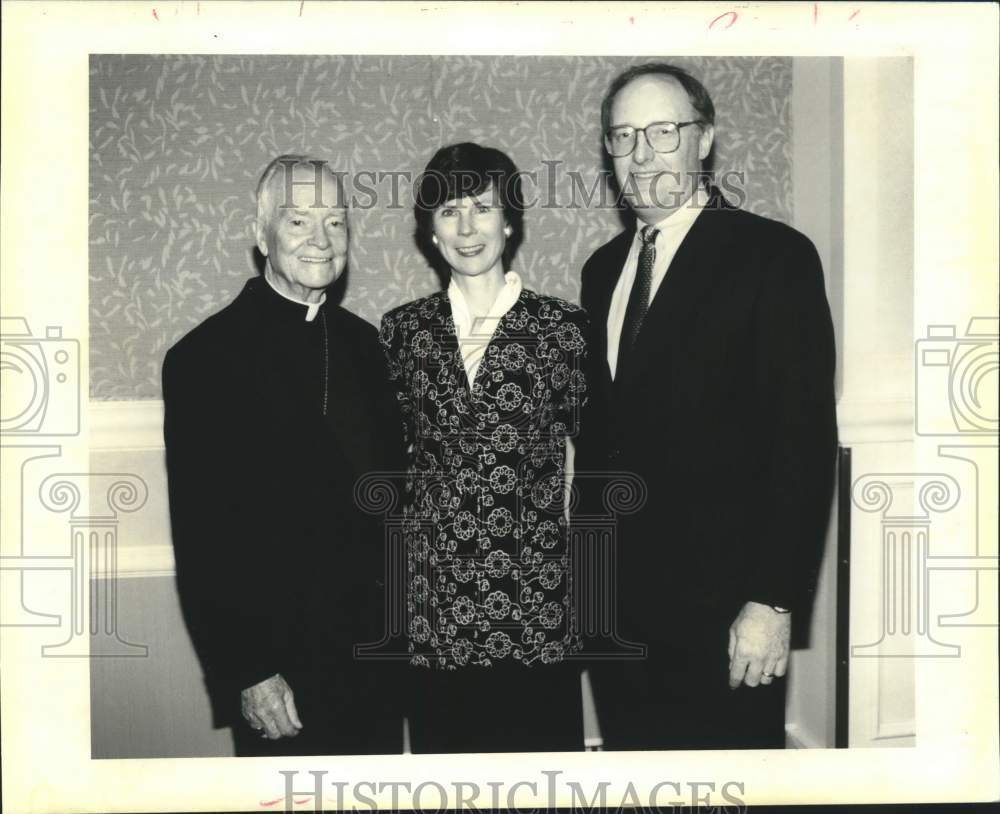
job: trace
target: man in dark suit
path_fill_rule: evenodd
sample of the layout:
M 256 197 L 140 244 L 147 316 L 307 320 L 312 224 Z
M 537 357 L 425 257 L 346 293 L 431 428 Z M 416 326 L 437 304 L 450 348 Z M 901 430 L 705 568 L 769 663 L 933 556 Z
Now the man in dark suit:
M 618 635 L 647 646 L 645 659 L 595 661 L 590 670 L 606 749 L 783 747 L 786 672 L 792 620 L 801 621 L 811 604 L 831 498 L 836 444 L 833 333 L 820 262 L 811 241 L 787 226 L 735 208 L 704 180 L 703 163 L 713 148 L 714 107 L 703 85 L 679 68 L 657 63 L 631 68 L 612 84 L 602 109 L 605 143 L 619 187 L 637 223 L 592 254 L 582 271 L 582 301 L 595 327 L 592 407 L 583 424 L 576 465 L 577 472 L 633 472 L 646 483 L 645 506 L 618 522 Z
M 346 202 L 326 163 L 301 156 L 280 156 L 267 167 L 257 187 L 257 246 L 266 259 L 263 277 L 249 280 L 234 302 L 183 337 L 166 355 L 163 375 L 168 476 L 178 586 L 185 619 L 203 667 L 217 726 L 232 725 L 239 755 L 400 753 L 403 723 L 394 711 L 384 663 L 355 660 L 353 645 L 377 640 L 382 631 L 384 553 L 381 528 L 355 504 L 355 483 L 364 473 L 397 469 L 401 464 L 401 426 L 374 326 L 326 300 L 325 291 L 345 270 L 348 243 Z

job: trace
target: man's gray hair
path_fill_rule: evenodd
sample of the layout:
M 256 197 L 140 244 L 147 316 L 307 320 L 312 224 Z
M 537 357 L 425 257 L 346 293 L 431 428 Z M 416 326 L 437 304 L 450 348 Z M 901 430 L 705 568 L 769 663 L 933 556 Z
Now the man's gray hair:
M 284 167 L 286 172 L 291 171 L 296 166 L 303 164 L 308 164 L 314 167 L 318 164 L 326 165 L 327 161 L 302 154 L 283 154 L 273 159 L 264 170 L 258 181 L 255 192 L 257 223 L 263 225 L 273 215 L 275 208 L 272 198 L 271 181 L 280 168 Z

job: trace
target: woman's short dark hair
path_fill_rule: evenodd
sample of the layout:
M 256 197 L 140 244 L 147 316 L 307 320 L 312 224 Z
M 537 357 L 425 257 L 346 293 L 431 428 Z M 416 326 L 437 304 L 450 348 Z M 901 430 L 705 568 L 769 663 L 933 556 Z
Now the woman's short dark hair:
M 611 125 L 611 107 L 616 96 L 625 86 L 638 77 L 649 75 L 670 77 L 677 81 L 685 91 L 700 120 L 706 124 L 715 126 L 715 112 L 714 105 L 708 92 L 703 84 L 682 68 L 667 63 L 651 62 L 633 66 L 622 73 L 612 82 L 602 102 L 601 111 L 602 137 Z
M 434 154 L 417 183 L 415 193 L 416 239 L 418 246 L 435 269 L 446 276 L 450 271 L 431 241 L 434 210 L 449 201 L 481 194 L 491 186 L 495 190 L 511 233 L 506 242 L 502 260 L 506 271 L 523 237 L 524 202 L 520 174 L 512 160 L 503 151 L 469 142 L 463 142 L 443 147 Z

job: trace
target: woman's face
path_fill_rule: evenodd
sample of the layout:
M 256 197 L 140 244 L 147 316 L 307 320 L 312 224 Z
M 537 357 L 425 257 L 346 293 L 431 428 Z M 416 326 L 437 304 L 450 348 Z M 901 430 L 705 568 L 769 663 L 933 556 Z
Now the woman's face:
M 470 277 L 503 272 L 502 255 L 510 232 L 499 201 L 491 185 L 480 194 L 448 201 L 433 212 L 433 241 L 454 273 Z

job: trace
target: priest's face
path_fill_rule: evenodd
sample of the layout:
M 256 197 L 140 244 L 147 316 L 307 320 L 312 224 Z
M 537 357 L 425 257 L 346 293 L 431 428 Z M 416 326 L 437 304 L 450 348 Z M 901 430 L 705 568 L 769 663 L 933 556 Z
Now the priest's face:
M 307 302 L 318 302 L 325 289 L 341 275 L 346 265 L 348 244 L 347 213 L 337 179 L 324 164 L 319 171 L 311 162 L 291 166 L 279 166 L 267 185 L 262 204 L 262 215 L 257 224 L 257 244 L 267 263 L 265 274 L 277 289 L 292 298 Z

